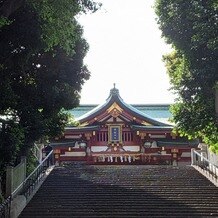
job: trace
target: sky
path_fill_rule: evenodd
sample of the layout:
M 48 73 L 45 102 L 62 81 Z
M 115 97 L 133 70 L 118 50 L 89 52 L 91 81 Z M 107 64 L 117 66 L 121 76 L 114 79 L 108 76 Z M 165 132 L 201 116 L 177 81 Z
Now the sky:
M 120 95 L 126 103 L 133 104 L 156 104 L 173 103 L 175 97 L 169 90 L 170 87 L 169 80 L 164 64 L 162 61 L 162 55 L 170 52 L 170 46 L 165 43 L 155 19 L 156 16 L 153 8 L 154 0 L 97 0 L 103 3 L 102 8 L 98 11 L 92 14 L 81 15 L 78 20 L 84 29 L 84 37 L 90 46 L 89 51 L 84 61 L 91 73 L 91 78 L 83 84 L 81 95 L 80 104 L 100 104 L 105 102 L 114 83 L 119 90 Z

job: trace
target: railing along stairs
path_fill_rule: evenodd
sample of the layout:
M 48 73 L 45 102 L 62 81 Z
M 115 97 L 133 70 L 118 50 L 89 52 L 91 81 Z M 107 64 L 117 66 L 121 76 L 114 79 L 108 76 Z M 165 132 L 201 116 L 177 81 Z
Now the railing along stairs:
M 37 190 L 44 179 L 54 164 L 53 151 L 51 151 L 46 157 L 35 169 L 16 189 L 13 192 L 1 205 L 0 203 L 0 218 L 10 218 L 14 216 L 11 216 L 12 207 L 12 203 L 15 198 L 19 195 L 25 196 L 26 201 L 26 205 L 28 203 L 31 198 Z
M 200 150 L 191 149 L 192 166 L 194 167 L 202 174 L 209 179 L 212 183 L 218 187 L 218 167 L 217 165 L 213 163 L 204 156 L 204 151 Z

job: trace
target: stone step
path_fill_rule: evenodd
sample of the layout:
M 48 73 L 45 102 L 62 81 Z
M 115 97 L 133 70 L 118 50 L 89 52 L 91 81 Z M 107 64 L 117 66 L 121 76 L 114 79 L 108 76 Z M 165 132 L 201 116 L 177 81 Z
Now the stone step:
M 49 214 L 51 213 L 45 214 L 47 213 L 39 214 L 34 213 L 34 215 L 32 214 L 26 214 L 21 216 L 24 218 L 32 218 L 30 217 L 39 218 L 51 218 L 55 217 L 68 218 L 74 217 L 76 218 L 80 217 L 87 218 L 93 217 L 94 218 L 98 217 L 103 218 L 103 217 L 106 218 L 108 217 L 113 218 L 120 218 L 127 217 L 125 218 L 149 217 L 153 217 L 157 218 L 160 217 L 165 218 L 163 217 L 170 218 L 168 217 L 177 218 L 177 217 L 186 218 L 191 217 L 189 218 L 196 217 L 198 218 L 203 217 L 203 218 L 210 217 L 218 217 L 218 213 L 199 213 L 191 214 L 183 211 L 180 213 L 172 213 L 168 212 L 163 214 L 164 213 L 140 213 L 134 212 L 132 213 L 128 211 L 127 213 L 119 213 L 121 212 L 111 213 L 111 211 L 109 212 L 101 213 L 97 212 L 89 213 L 63 212 L 59 213 L 61 214 L 54 213 L 56 214 Z
M 89 166 L 77 164 L 72 166 L 56 167 L 50 175 L 19 217 L 24 218 L 45 218 L 52 217 L 56 218 L 79 217 L 102 217 L 120 218 L 125 217 L 176 217 L 218 217 L 218 189 L 191 167 L 185 167 L 175 168 L 167 166 L 122 166 Z

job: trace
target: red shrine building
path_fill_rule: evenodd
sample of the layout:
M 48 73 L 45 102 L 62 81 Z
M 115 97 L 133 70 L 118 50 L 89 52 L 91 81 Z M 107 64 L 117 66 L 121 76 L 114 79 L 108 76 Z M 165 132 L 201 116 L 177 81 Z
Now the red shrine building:
M 110 90 L 110 94 L 105 103 L 101 104 L 86 112 L 77 118 L 79 125 L 66 127 L 63 138 L 57 139 L 50 144 L 53 149 L 56 163 L 75 161 L 84 161 L 88 164 L 163 164 L 172 165 L 189 164 L 191 159 L 191 148 L 197 147 L 197 142 L 191 142 L 173 133 L 173 126 L 168 123 L 160 121 L 160 119 L 156 119 L 146 114 L 136 107 L 132 105 L 125 103 L 119 94 L 119 90 L 115 87 Z M 72 112 L 76 114 L 83 107 L 81 106 Z M 156 112 L 160 113 L 160 110 Z

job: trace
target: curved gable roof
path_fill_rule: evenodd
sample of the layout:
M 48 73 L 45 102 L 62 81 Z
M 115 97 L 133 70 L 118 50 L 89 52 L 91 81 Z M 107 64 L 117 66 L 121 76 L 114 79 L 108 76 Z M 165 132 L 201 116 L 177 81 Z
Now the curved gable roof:
M 132 116 L 144 121 L 145 122 L 155 126 L 170 126 L 170 125 L 158 121 L 143 113 L 139 110 L 129 104 L 125 103 L 119 94 L 119 90 L 118 89 L 114 87 L 114 88 L 110 90 L 110 94 L 108 98 L 107 97 L 106 102 L 94 108 L 90 111 L 79 117 L 78 118 L 77 120 L 82 124 L 88 122 L 101 114 L 107 111 L 113 104 L 117 104 L 121 109 Z

